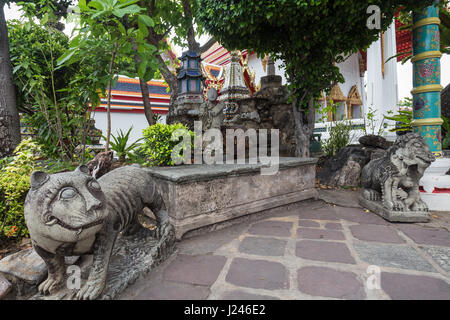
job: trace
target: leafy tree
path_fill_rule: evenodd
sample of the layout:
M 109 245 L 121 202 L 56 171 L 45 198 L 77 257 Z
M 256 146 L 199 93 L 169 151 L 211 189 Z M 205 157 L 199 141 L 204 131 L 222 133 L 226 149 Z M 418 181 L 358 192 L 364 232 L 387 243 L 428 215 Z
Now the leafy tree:
M 21 140 L 20 129 L 20 123 L 17 106 L 16 96 L 13 79 L 9 50 L 8 31 L 4 11 L 5 4 L 16 3 L 36 3 L 39 5 L 43 3 L 50 5 L 59 17 L 64 16 L 68 6 L 72 2 L 69 0 L 53 0 L 49 1 L 37 0 L 24 0 L 20 1 L 14 0 L 0 0 L 0 139 L 0 157 L 10 154 Z
M 277 0 L 252 0 L 246 1 L 224 0 L 198 0 L 197 17 L 205 29 L 229 50 L 238 49 L 252 49 L 261 55 L 268 54 L 284 62 L 291 92 L 296 128 L 297 155 L 304 157 L 309 155 L 309 141 L 314 128 L 314 99 L 319 98 L 322 90 L 329 90 L 333 84 L 344 80 L 336 64 L 342 62 L 349 55 L 367 47 L 379 37 L 380 31 L 386 30 L 391 23 L 398 7 L 402 5 L 408 10 L 424 7 L 431 4 L 433 0 L 391 0 L 357 1 Z M 381 30 L 367 28 L 367 20 L 371 17 L 367 12 L 369 5 L 377 5 L 382 9 Z
M 148 44 L 144 39 L 148 34 L 148 28 L 154 25 L 153 19 L 142 13 L 144 9 L 137 5 L 138 0 L 94 0 L 90 1 L 80 0 L 78 4 L 80 16 L 80 27 L 76 36 L 71 40 L 69 49 L 59 59 L 59 65 L 69 65 L 76 62 L 83 64 L 88 61 L 100 71 L 92 86 L 107 96 L 107 131 L 105 149 L 109 149 L 111 133 L 111 119 L 110 115 L 111 95 L 111 90 L 118 78 L 118 73 L 138 74 L 141 79 L 154 74 L 156 70 L 156 62 L 153 57 L 156 50 L 155 46 Z M 104 53 L 103 58 L 98 58 L 99 52 Z M 139 57 L 138 61 L 132 61 L 137 54 Z M 106 64 L 104 57 L 108 57 Z
M 212 38 L 202 46 L 199 43 L 196 38 L 203 33 L 203 29 L 196 22 L 196 12 L 198 4 L 196 0 L 140 0 L 139 3 L 141 7 L 145 8 L 145 13 L 155 22 L 154 26 L 149 27 L 149 33 L 146 37 L 147 42 L 153 45 L 159 49 L 159 54 L 155 56 L 159 64 L 159 71 L 171 89 L 171 97 L 172 101 L 176 98 L 178 91 L 178 84 L 176 75 L 170 70 L 177 66 L 172 66 L 164 59 L 163 55 L 169 48 L 166 39 L 171 36 L 174 43 L 182 47 L 186 47 L 201 54 L 209 49 L 216 42 Z

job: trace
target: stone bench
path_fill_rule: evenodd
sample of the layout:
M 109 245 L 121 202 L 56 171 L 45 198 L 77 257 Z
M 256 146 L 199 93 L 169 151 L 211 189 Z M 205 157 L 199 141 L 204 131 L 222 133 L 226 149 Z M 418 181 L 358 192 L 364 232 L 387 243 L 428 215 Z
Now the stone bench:
M 317 198 L 318 194 L 315 188 L 315 166 L 318 159 L 312 158 L 280 158 L 278 171 L 273 175 L 261 175 L 262 164 L 247 164 L 185 165 L 173 167 L 157 167 L 149 169 L 151 173 L 158 183 L 159 190 L 163 195 L 171 222 L 174 226 L 176 231 L 176 237 L 179 241 L 187 232 L 231 220 L 243 216 L 286 205 L 312 198 Z

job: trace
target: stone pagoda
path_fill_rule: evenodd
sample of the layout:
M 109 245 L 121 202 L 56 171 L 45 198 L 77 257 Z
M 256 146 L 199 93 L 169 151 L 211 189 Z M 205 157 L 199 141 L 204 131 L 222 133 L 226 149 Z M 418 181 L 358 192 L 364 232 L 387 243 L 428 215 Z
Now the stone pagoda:
M 204 103 L 202 84 L 204 78 L 201 69 L 201 57 L 196 51 L 185 51 L 179 59 L 181 60 L 181 66 L 178 70 L 178 95 L 176 101 L 171 101 L 172 106 L 167 117 L 167 123 L 175 123 L 179 122 L 185 124 L 192 130 L 195 121 L 199 120 L 199 112 L 201 104 Z

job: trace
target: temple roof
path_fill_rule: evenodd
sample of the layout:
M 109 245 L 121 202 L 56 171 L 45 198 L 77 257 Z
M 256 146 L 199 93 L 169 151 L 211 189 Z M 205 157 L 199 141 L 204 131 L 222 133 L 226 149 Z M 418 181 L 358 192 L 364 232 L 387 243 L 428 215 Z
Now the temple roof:
M 202 74 L 200 70 L 196 69 L 183 69 L 185 70 L 181 70 L 177 77 L 177 79 L 182 79 L 186 77 L 187 76 L 196 78 L 197 77 L 202 77 Z
M 112 88 L 111 97 L 111 112 L 120 112 L 143 113 L 144 110 L 141 91 L 139 81 L 138 79 L 130 78 L 120 75 L 117 84 Z M 171 94 L 167 84 L 161 80 L 152 80 L 147 82 L 152 112 L 154 113 L 167 114 Z M 102 97 L 100 105 L 94 110 L 101 112 L 106 111 L 107 103 L 106 97 Z
M 198 54 L 198 53 L 194 51 L 189 50 L 184 52 L 183 52 L 181 57 L 179 57 L 180 60 L 184 59 L 186 56 L 192 58 L 200 58 L 200 54 Z

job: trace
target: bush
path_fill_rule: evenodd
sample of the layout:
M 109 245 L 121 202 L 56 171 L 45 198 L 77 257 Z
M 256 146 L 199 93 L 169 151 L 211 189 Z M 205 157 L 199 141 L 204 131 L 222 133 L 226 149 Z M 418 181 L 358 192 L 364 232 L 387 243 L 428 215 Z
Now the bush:
M 30 187 L 30 176 L 33 171 L 40 169 L 36 161 L 40 158 L 41 146 L 29 138 L 22 141 L 16 148 L 13 159 L 3 160 L 4 165 L 0 167 L 0 237 L 15 238 L 19 238 L 28 235 L 28 230 L 25 224 L 23 208 L 26 195 Z
M 174 160 L 178 161 L 184 157 L 181 154 L 177 155 L 176 159 L 172 159 L 172 152 L 174 149 L 182 140 L 182 135 L 189 135 L 191 142 L 191 150 L 193 150 L 193 144 L 194 132 L 189 130 L 186 126 L 180 123 L 172 124 L 170 125 L 158 123 L 143 130 L 144 142 L 137 151 L 137 153 L 143 155 L 145 159 L 144 165 L 151 166 L 172 166 L 176 164 L 172 161 Z M 187 150 L 188 146 L 184 145 L 180 150 Z M 191 156 L 189 153 L 188 157 L 190 160 Z
M 337 154 L 340 149 L 348 145 L 351 139 L 351 125 L 347 121 L 343 120 L 334 122 L 330 130 L 330 137 L 322 142 L 322 148 L 325 153 L 329 156 L 333 156 Z

